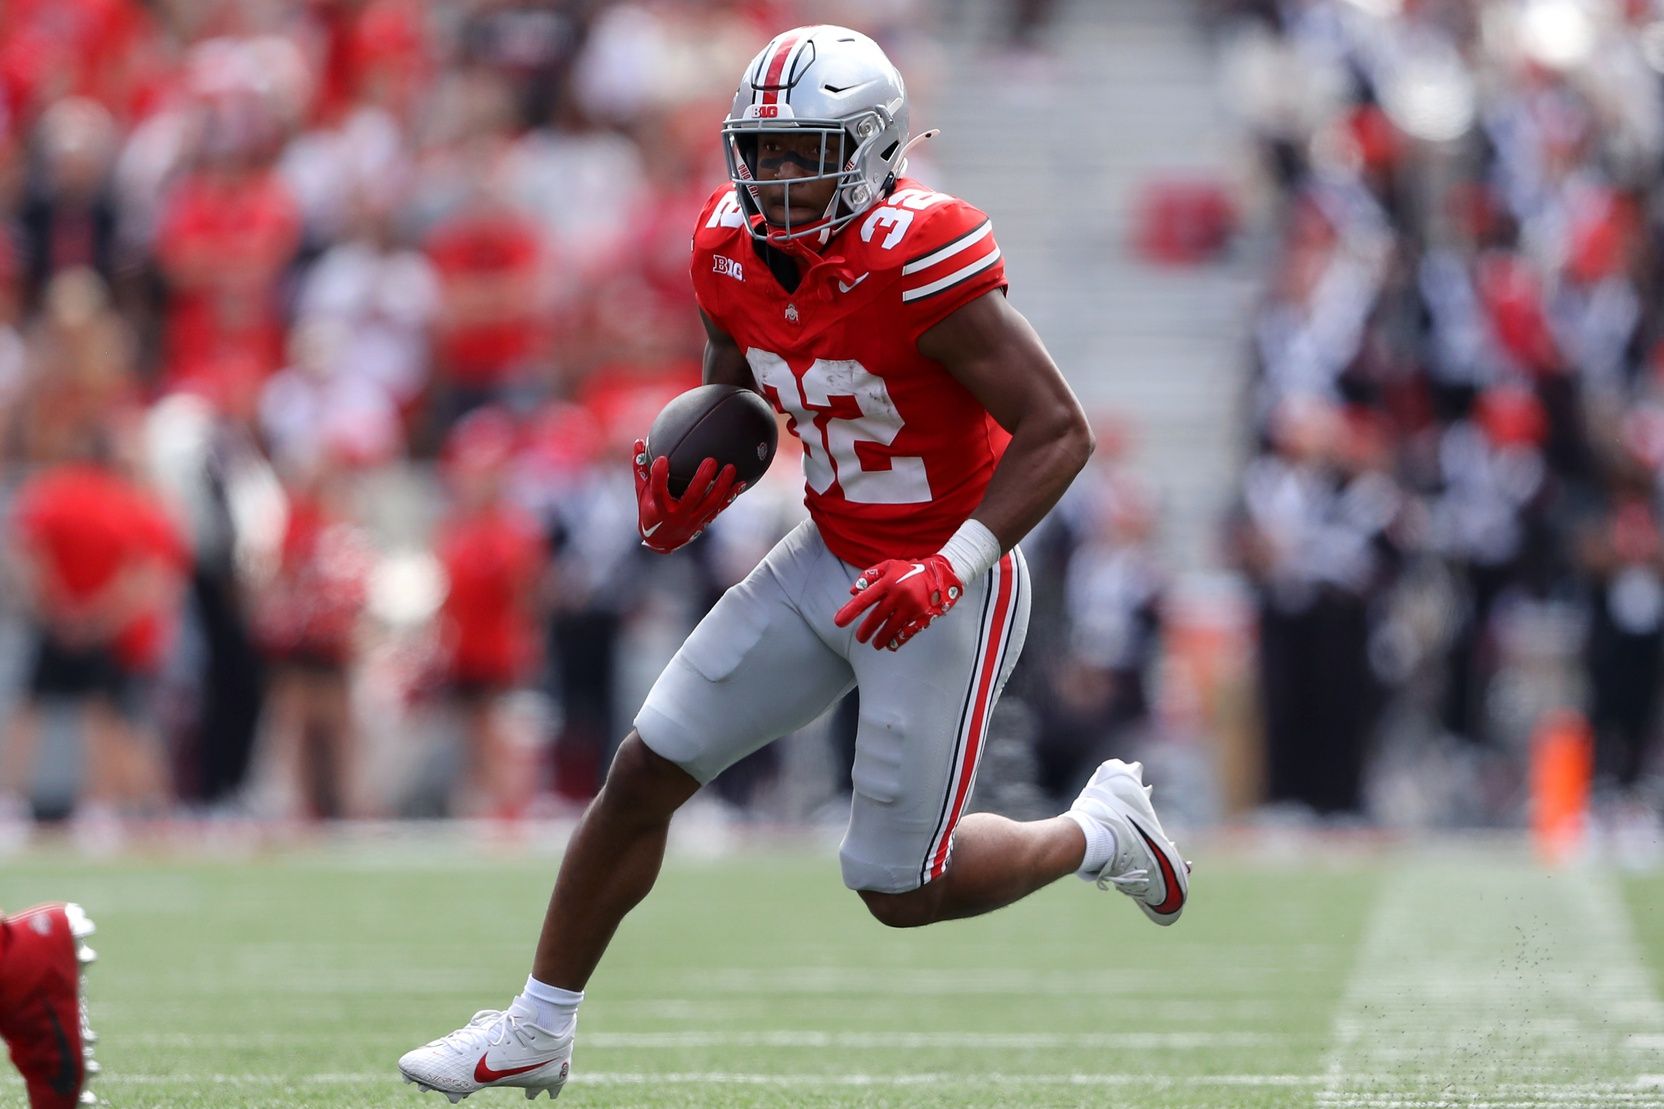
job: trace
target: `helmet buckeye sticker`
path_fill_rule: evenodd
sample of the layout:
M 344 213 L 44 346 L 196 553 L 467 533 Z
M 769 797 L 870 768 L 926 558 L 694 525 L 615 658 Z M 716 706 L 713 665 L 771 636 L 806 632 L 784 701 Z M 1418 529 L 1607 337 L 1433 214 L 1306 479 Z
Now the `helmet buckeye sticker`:
M 806 28 L 799 28 L 776 37 L 771 45 L 773 49 L 760 54 L 752 73 L 753 105 L 759 108 L 789 103 L 790 91 L 806 61 L 813 61 L 815 45 Z M 758 118 L 771 118 L 779 113 L 757 112 Z

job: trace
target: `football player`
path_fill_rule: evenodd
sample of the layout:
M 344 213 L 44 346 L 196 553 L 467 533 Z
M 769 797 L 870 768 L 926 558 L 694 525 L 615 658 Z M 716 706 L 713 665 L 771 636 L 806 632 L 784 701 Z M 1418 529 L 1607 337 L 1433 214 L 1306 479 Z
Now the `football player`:
M 84 911 L 76 904 L 57 903 L 42 905 L 8 916 L 0 912 L 0 1034 L 24 1080 L 31 1109 L 69 1109 L 74 1106 L 98 1104 L 94 1095 L 84 1088 L 87 1080 L 99 1072 L 91 1048 L 96 1039 L 88 1026 L 81 994 L 81 970 L 96 957 L 84 941 L 95 929 Z
M 1088 459 L 1094 441 L 1079 403 L 1030 325 L 1006 300 L 1002 255 L 984 213 L 905 175 L 910 108 L 901 76 L 872 39 L 838 26 L 812 26 L 781 33 L 747 67 L 722 132 L 731 178 L 711 195 L 694 231 L 692 280 L 707 335 L 703 379 L 757 389 L 801 440 L 809 519 L 789 535 L 701 621 L 653 687 L 566 851 L 525 989 L 507 1010 L 481 1012 L 466 1026 L 400 1058 L 404 1077 L 456 1099 L 498 1084 L 555 1094 L 567 1078 L 582 992 L 622 917 L 649 892 L 659 870 L 672 813 L 729 764 L 813 719 L 853 686 L 860 686 L 860 717 L 850 818 L 840 853 L 844 881 L 883 924 L 902 928 L 979 914 L 1010 903 L 1070 873 L 1131 895 L 1157 924 L 1172 924 L 1187 899 L 1187 865 L 1158 822 L 1136 763 L 1104 762 L 1066 814 L 1030 823 L 966 812 L 993 705 L 1021 650 L 1029 613 L 1028 571 L 1016 543 L 1044 516 Z M 707 459 L 679 500 L 668 493 L 667 459 L 651 460 L 638 440 L 634 460 L 642 539 L 652 550 L 670 553 L 699 533 L 740 491 L 733 469 Z

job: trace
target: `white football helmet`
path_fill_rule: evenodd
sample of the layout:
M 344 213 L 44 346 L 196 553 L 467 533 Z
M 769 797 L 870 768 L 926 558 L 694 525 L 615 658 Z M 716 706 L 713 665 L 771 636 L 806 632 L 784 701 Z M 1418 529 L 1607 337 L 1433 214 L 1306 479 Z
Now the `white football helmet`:
M 729 172 L 753 236 L 780 242 L 817 234 L 823 245 L 833 233 L 881 200 L 904 170 L 909 134 L 909 104 L 902 76 L 874 40 L 846 27 L 822 25 L 796 28 L 776 36 L 746 68 L 723 129 Z M 782 189 L 787 214 L 782 225 L 764 219 L 757 172 L 758 145 L 769 134 L 789 134 L 799 146 L 805 133 L 821 137 L 818 165 L 796 158 L 805 174 L 777 185 L 763 184 L 761 188 Z M 812 220 L 794 224 L 790 216 L 791 188 L 836 178 L 838 185 L 824 211 Z

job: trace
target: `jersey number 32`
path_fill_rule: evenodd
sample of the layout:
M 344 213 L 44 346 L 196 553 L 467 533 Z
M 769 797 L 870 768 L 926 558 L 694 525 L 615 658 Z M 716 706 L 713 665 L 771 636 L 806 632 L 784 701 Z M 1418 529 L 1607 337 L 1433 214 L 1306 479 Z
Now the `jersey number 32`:
M 745 355 L 762 390 L 776 406 L 791 418 L 793 430 L 803 444 L 805 477 L 811 490 L 823 495 L 837 482 L 848 502 L 871 504 L 927 503 L 932 499 L 923 458 L 912 456 L 892 456 L 887 451 L 904 424 L 883 380 L 854 360 L 817 359 L 799 377 L 778 354 L 751 347 Z

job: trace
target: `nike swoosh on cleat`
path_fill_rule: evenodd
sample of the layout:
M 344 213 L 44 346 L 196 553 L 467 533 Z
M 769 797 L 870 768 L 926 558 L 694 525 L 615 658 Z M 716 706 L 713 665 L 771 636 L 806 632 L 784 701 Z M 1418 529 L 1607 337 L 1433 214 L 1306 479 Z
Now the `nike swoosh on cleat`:
M 642 528 L 642 534 L 644 538 L 649 538 L 659 529 L 662 524 L 662 520 L 648 528 Z
M 68 1038 L 55 1012 L 48 1007 L 47 1016 L 60 1057 L 60 1064 L 56 1074 L 49 1080 L 49 1086 L 55 1094 L 66 1097 L 74 1095 L 78 1084 L 74 1055 Z
M 486 1083 L 497 1081 L 507 1077 L 518 1075 L 543 1067 L 553 1061 L 554 1057 L 535 1062 L 529 1065 L 501 1070 L 494 1070 L 487 1065 L 487 1055 L 482 1055 L 476 1065 L 474 1072 L 474 1079 L 479 1082 Z
M 1163 879 L 1166 896 L 1162 904 L 1151 907 L 1151 911 L 1161 915 L 1170 915 L 1178 912 L 1183 906 L 1184 896 L 1173 868 L 1166 855 L 1147 832 L 1128 816 L 1128 821 L 1145 841 L 1151 853 L 1156 859 Z

